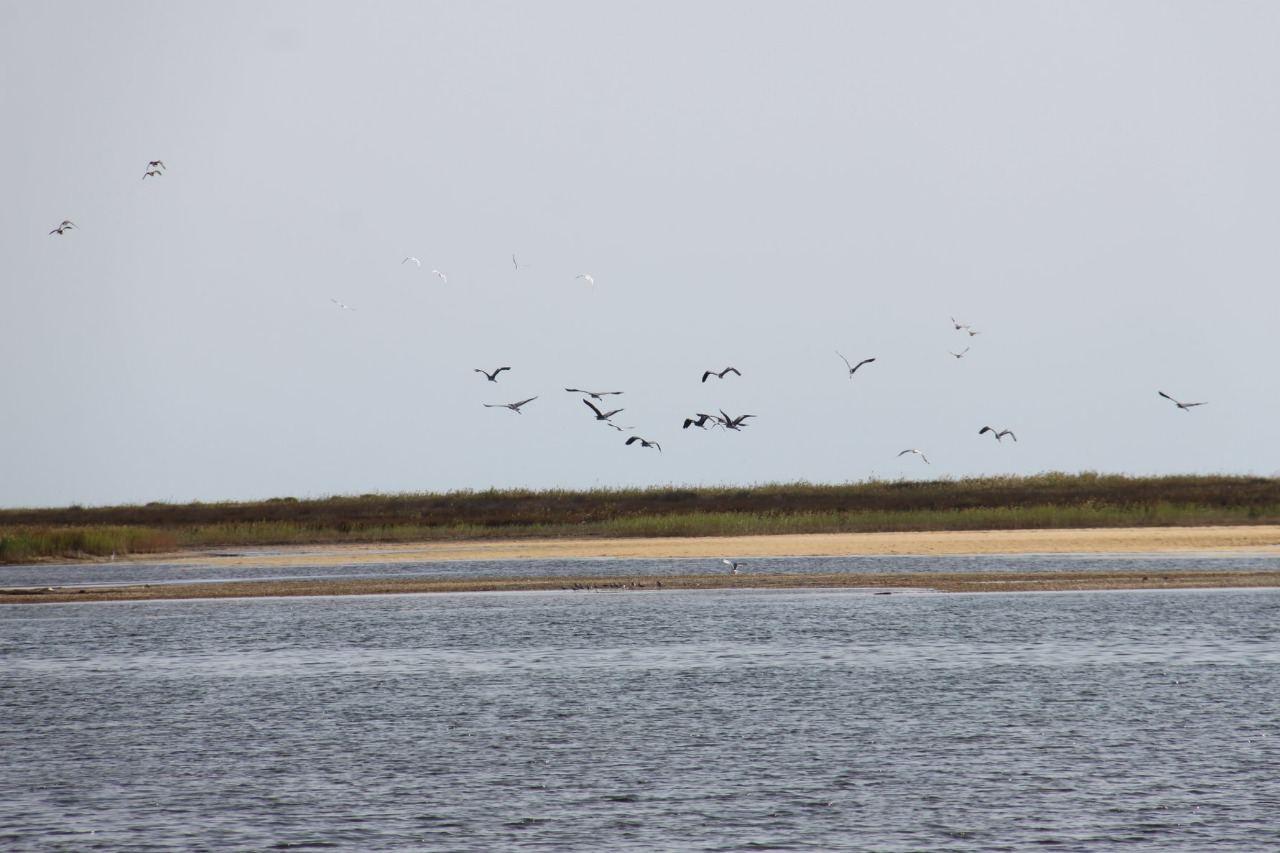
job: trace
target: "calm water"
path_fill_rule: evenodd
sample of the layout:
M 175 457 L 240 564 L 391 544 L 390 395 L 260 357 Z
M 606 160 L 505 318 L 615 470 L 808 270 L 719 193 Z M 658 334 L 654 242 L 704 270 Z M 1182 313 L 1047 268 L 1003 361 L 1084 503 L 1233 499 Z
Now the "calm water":
M 548 593 L 7 606 L 0 614 L 0 848 L 69 850 L 330 847 L 350 849 L 950 849 L 1275 849 L 1280 841 L 1280 590 L 989 595 L 869 595 L 837 591 Z
M 279 566 L 252 563 L 247 565 L 138 563 L 56 564 L 0 567 L 0 586 L 51 586 L 309 578 L 390 577 L 439 579 L 544 576 L 608 576 L 641 575 L 658 577 L 686 574 L 724 572 L 724 566 L 715 558 L 605 559 L 590 558 L 438 562 L 388 560 L 384 562 Z M 914 556 L 882 556 L 757 558 L 746 560 L 743 571 L 769 573 L 863 573 L 997 571 L 1148 571 L 1155 573 L 1195 570 L 1280 571 L 1280 559 L 1275 556 L 1247 556 L 1229 552 L 1209 552 L 1191 555 L 1167 554 L 1129 555 L 1045 554 Z

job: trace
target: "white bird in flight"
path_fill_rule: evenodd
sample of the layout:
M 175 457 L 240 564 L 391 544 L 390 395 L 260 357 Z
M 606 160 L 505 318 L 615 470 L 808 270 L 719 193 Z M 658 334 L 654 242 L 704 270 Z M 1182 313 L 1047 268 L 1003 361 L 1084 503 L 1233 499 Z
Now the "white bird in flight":
M 446 274 L 437 269 L 430 270 L 433 274 L 441 279 L 443 283 L 447 284 L 448 280 Z
M 339 300 L 335 298 L 331 298 L 330 301 L 343 310 L 355 311 L 355 309 L 347 305 Z
M 587 273 L 581 273 L 574 278 L 579 279 L 584 279 L 588 285 L 594 285 L 595 281 L 594 277 Z
M 402 261 L 402 265 L 406 263 L 413 262 L 419 269 L 422 265 L 420 259 L 412 256 L 407 256 Z
M 1179 401 L 1162 391 L 1158 391 L 1159 396 L 1174 402 L 1178 409 L 1186 411 L 1193 407 L 1205 405 L 1207 402 L 1195 402 L 1185 403 Z
M 900 457 L 907 454 L 914 454 L 919 456 L 926 464 L 930 464 L 928 459 L 922 451 L 918 449 L 906 449 L 896 455 Z

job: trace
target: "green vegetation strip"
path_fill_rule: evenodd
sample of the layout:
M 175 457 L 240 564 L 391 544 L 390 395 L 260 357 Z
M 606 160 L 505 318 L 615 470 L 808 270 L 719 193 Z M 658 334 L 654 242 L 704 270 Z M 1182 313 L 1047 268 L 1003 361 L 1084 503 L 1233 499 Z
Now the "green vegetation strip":
M 497 491 L 371 495 L 303 500 L 283 498 L 257 502 L 0 510 L 0 562 L 155 553 L 192 547 L 552 538 L 621 538 L 962 530 L 1280 524 L 1280 478 L 1197 476 L 1142 478 L 1115 475 L 1051 473 L 1028 477 L 1001 477 L 930 481 L 876 481 L 835 485 L 769 484 L 746 488 L 669 488 L 580 491 Z

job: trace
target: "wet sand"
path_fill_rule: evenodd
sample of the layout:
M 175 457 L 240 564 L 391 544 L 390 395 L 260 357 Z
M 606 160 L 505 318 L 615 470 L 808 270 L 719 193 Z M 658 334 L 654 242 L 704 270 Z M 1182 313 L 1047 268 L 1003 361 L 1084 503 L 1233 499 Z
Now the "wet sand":
M 458 580 L 400 579 L 336 579 L 140 585 L 117 587 L 63 587 L 38 590 L 0 590 L 0 604 L 266 597 L 559 590 L 589 592 L 635 592 L 700 589 L 761 589 L 860 588 L 895 591 L 976 592 L 1011 592 L 1089 590 L 1280 587 L 1280 572 L 1196 571 L 1119 572 L 953 573 L 849 574 L 814 573 L 800 574 L 704 574 L 656 578 L 652 576 L 559 577 Z
M 1252 526 L 915 532 L 636 539 L 569 539 L 316 545 L 182 552 L 129 561 L 144 564 L 222 566 L 322 566 L 437 561 L 581 558 L 732 558 L 877 555 L 948 555 L 1082 553 L 1111 554 L 1142 553 L 1280 555 L 1280 525 Z M 663 589 L 852 587 L 921 588 L 950 592 L 1280 586 L 1280 572 L 1192 571 L 1158 574 L 1136 570 L 1127 572 L 851 574 L 695 574 L 661 579 Z M 414 579 L 332 579 L 141 585 L 113 588 L 0 590 L 0 603 L 143 600 L 189 598 L 541 590 L 584 588 L 602 590 L 657 590 L 656 577 L 595 577 L 585 574 L 579 577 L 432 580 Z

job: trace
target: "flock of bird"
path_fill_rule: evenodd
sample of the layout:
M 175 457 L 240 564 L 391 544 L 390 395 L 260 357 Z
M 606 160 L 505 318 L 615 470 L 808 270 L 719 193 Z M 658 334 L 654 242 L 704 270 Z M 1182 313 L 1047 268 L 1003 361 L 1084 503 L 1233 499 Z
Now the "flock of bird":
M 717 429 L 740 431 L 749 425 L 745 421 L 758 416 L 754 414 L 731 415 L 719 408 L 716 413 L 699 412 L 683 419 L 682 428 Z M 620 432 L 628 432 L 634 427 L 617 425 L 612 419 L 626 410 L 623 406 L 605 411 L 603 404 L 606 396 L 622 395 L 623 391 L 592 391 L 575 388 L 564 388 L 566 392 L 585 395 L 583 399 L 594 419 Z M 854 363 L 837 350 L 836 354 L 844 364 L 849 379 L 853 380 L 860 369 L 877 361 L 876 357 L 863 358 Z M 705 384 L 712 376 L 722 381 L 731 374 L 741 379 L 742 373 L 730 364 L 719 370 L 703 370 L 700 383 Z M 507 403 L 482 403 L 485 408 L 505 408 L 519 415 L 526 405 L 538 399 L 537 395 Z M 1016 443 L 1018 439 L 1013 430 L 985 425 L 978 431 L 979 435 L 991 434 L 999 444 L 1007 436 Z M 168 169 L 162 160 L 154 159 L 147 162 L 142 179 L 163 177 Z M 624 440 L 624 445 L 663 450 L 660 443 L 632 433 Z M 1177 409 L 1189 412 L 1192 408 L 1206 405 L 1205 401 L 1183 402 L 1161 390 L 1158 395 L 1174 404 Z M 950 320 L 954 331 L 963 333 L 968 340 L 980 335 L 980 331 L 952 316 Z M 80 229 L 71 219 L 65 219 L 47 233 L 51 236 L 64 236 L 70 231 Z M 512 370 L 512 366 L 500 366 L 491 371 L 475 367 L 474 372 L 483 374 L 488 382 L 496 383 L 503 372 Z M 930 461 L 924 451 L 918 448 L 908 448 L 899 452 L 896 456 L 916 455 L 927 465 Z M 574 277 L 590 286 L 595 286 L 595 277 L 584 271 Z M 424 265 L 416 256 L 405 256 L 400 265 L 410 264 L 419 269 Z M 353 307 L 336 298 L 329 301 L 342 311 L 357 311 Z M 448 284 L 448 276 L 440 269 L 431 269 L 431 274 L 439 278 L 442 284 Z M 969 345 L 958 352 L 947 350 L 955 359 L 963 359 L 971 349 Z M 515 271 L 525 270 L 514 253 L 510 257 Z M 734 574 L 738 573 L 738 563 L 725 560 Z

